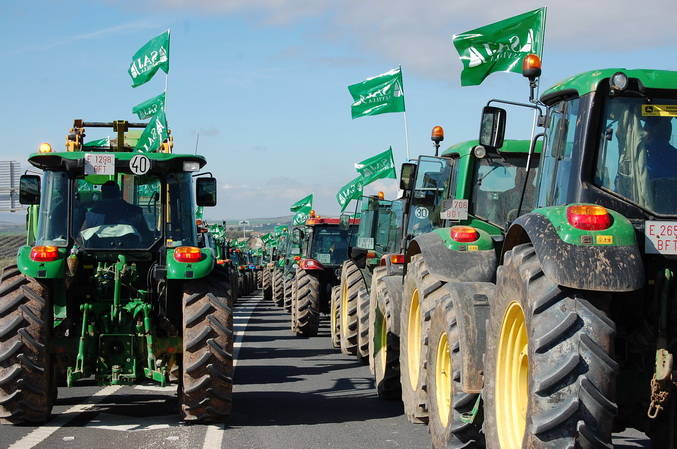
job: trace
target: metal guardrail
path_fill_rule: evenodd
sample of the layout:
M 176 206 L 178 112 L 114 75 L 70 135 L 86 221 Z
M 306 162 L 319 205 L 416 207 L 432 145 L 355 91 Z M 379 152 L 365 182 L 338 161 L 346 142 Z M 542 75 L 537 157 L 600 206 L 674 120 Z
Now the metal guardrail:
M 21 173 L 21 167 L 19 162 L 15 161 L 0 161 L 0 211 L 5 212 L 13 212 L 24 209 L 23 207 L 19 202 L 19 180 Z

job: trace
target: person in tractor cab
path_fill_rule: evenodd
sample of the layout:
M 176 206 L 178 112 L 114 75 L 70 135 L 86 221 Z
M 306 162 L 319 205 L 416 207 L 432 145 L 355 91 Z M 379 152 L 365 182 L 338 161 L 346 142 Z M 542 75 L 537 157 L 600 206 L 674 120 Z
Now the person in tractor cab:
M 121 190 L 117 183 L 113 181 L 107 181 L 101 187 L 101 198 L 93 203 L 91 207 L 86 211 L 80 233 L 86 241 L 93 237 L 92 233 L 85 232 L 90 229 L 98 229 L 104 226 L 109 226 L 126 225 L 131 226 L 136 233 L 138 233 L 141 241 L 147 241 L 151 233 L 145 220 L 143 214 L 141 207 L 131 204 L 122 199 Z M 116 235 L 109 235 L 98 235 L 98 237 L 119 237 Z M 130 234 L 123 230 L 122 234 Z
M 646 117 L 644 127 L 645 134 L 643 141 L 647 154 L 647 169 L 651 179 L 666 178 L 676 178 L 677 174 L 676 170 L 677 164 L 677 149 L 670 144 L 670 139 L 672 135 L 672 124 L 670 118 L 656 117 Z

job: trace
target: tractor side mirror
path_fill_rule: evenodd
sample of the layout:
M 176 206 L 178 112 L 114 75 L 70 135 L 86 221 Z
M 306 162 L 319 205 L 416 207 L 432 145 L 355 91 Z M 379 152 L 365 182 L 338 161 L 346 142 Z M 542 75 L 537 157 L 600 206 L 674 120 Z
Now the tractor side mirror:
M 406 191 L 412 190 L 415 180 L 416 164 L 412 163 L 403 163 L 401 167 L 400 180 L 400 189 Z
M 480 129 L 479 144 L 488 150 L 495 151 L 501 148 L 503 144 L 505 132 L 506 118 L 507 115 L 505 109 L 489 106 L 485 106 L 482 111 L 482 115 Z
M 196 178 L 196 202 L 198 206 L 211 207 L 217 205 L 217 183 L 216 178 Z
M 36 175 L 23 175 L 20 177 L 19 202 L 23 205 L 35 205 L 40 203 L 40 177 Z
M 339 227 L 341 230 L 345 230 L 349 229 L 350 225 L 350 215 L 348 214 L 341 214 L 339 218 Z

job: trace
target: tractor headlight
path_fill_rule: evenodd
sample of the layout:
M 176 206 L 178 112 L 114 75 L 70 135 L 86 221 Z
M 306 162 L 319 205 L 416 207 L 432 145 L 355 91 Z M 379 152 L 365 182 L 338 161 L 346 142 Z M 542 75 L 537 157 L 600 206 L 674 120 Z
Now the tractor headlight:
M 622 91 L 626 89 L 628 85 L 628 79 L 627 75 L 622 72 L 617 72 L 613 74 L 610 80 L 610 86 L 612 90 L 618 91 Z
M 186 172 L 195 172 L 199 170 L 200 166 L 199 162 L 191 161 L 184 161 L 183 164 L 183 170 Z

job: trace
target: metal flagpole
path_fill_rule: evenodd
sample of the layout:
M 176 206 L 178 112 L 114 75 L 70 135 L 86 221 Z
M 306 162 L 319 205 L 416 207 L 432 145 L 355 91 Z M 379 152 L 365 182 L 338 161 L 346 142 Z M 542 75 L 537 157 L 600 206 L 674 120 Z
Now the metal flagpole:
M 408 127 L 406 111 L 406 99 L 405 101 L 405 107 L 403 112 L 404 120 L 405 143 L 407 159 L 406 158 L 407 162 L 410 158 L 409 146 L 408 131 Z M 403 83 L 400 83 L 400 88 L 403 98 L 405 91 L 404 93 Z M 402 72 L 401 65 L 399 67 L 400 73 L 400 77 L 402 76 Z
M 540 54 L 541 62 L 542 63 L 544 52 L 545 35 L 545 31 L 547 16 L 547 6 L 544 6 L 544 13 L 541 34 L 541 50 Z M 531 139 L 532 141 L 536 133 L 537 121 L 540 112 L 539 110 L 534 110 L 531 135 Z M 540 95 L 540 76 L 536 88 L 536 93 L 534 103 L 537 103 Z
M 165 95 L 164 110 L 166 114 L 167 108 L 167 98 L 168 78 L 168 73 L 169 72 L 165 73 L 165 82 L 164 91 Z M 170 29 L 167 29 L 168 36 L 169 46 L 171 46 L 170 35 Z M 169 59 L 169 47 L 168 50 L 168 56 L 167 56 Z M 168 63 L 169 65 L 169 60 Z

